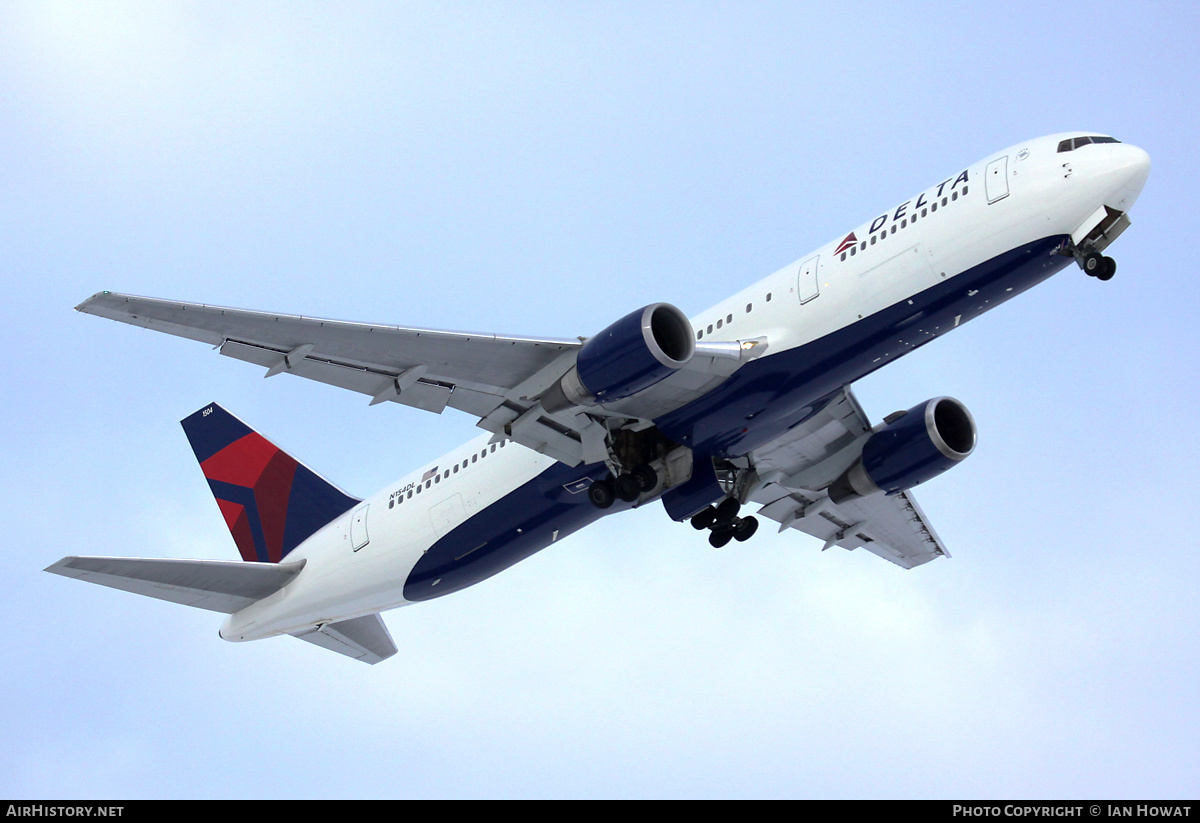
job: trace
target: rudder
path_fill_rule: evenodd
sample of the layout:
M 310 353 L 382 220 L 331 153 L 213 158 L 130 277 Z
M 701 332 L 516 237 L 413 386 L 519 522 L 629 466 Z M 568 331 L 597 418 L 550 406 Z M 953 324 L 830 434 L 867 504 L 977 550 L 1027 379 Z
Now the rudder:
M 180 421 L 243 560 L 278 563 L 293 549 L 319 529 L 359 502 L 313 472 L 214 402 Z

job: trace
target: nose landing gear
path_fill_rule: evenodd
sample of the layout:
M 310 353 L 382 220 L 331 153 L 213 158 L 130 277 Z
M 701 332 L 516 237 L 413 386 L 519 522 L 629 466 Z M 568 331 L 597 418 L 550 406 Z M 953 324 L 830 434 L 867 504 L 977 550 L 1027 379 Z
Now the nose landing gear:
M 1095 251 L 1080 254 L 1077 258 L 1080 266 L 1087 275 L 1096 277 L 1102 281 L 1111 280 L 1116 270 L 1116 262 L 1110 257 L 1104 256 Z

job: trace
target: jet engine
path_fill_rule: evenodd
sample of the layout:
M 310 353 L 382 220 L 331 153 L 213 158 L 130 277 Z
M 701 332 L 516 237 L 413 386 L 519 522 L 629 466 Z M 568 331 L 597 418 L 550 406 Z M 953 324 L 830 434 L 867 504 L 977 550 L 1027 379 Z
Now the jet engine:
M 686 364 L 695 352 L 695 342 L 690 322 L 680 309 L 666 303 L 655 303 L 633 312 L 612 324 L 586 342 L 579 352 L 575 366 L 558 382 L 543 394 L 541 401 L 546 412 L 554 412 L 577 405 L 593 405 L 629 397 L 659 382 Z
M 905 412 L 889 416 L 864 443 L 861 457 L 827 488 L 829 497 L 835 504 L 883 491 L 890 494 L 909 489 L 942 473 L 967 457 L 975 448 L 977 433 L 973 418 L 964 405 L 952 398 L 942 397 L 926 401 Z

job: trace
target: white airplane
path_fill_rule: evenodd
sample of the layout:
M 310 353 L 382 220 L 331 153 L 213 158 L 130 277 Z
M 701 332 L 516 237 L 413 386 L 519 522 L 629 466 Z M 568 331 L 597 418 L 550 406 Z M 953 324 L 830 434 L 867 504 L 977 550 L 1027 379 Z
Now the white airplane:
M 349 496 L 315 474 L 214 403 L 181 421 L 243 561 L 65 557 L 46 571 L 227 614 L 219 635 L 234 642 L 287 634 L 372 664 L 397 652 L 379 612 L 448 594 L 478 583 L 610 513 L 661 500 L 669 516 L 707 531 L 713 547 L 752 536 L 759 520 L 739 513 L 754 503 L 758 515 L 845 549 L 863 548 L 908 569 L 949 553 L 908 490 L 966 459 L 976 444 L 976 425 L 964 405 L 948 397 L 929 399 L 872 426 L 849 389 L 852 382 L 1076 263 L 1089 275 L 1109 280 L 1116 264 L 1101 253 L 1130 223 L 1127 213 L 1143 188 L 1151 164 L 1145 151 L 1098 134 L 1068 133 L 1022 142 L 961 170 L 693 318 L 664 302 L 637 309 L 589 339 L 535 339 L 344 322 L 232 309 L 101 292 L 76 308 L 83 312 L 209 343 L 228 356 L 365 394 L 373 404 L 389 401 L 440 414 L 448 406 L 474 416 L 486 433 L 365 500 Z

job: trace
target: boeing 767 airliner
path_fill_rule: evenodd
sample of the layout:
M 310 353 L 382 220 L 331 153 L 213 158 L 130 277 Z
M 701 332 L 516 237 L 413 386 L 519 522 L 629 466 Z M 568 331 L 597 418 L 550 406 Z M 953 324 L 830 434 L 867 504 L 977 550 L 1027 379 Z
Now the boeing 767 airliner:
M 638 308 L 587 339 L 525 338 L 315 319 L 100 292 L 76 307 L 83 312 L 206 342 L 226 356 L 366 394 L 372 404 L 394 402 L 439 414 L 448 406 L 475 417 L 484 434 L 366 499 L 357 499 L 324 480 L 214 402 L 184 419 L 184 429 L 243 560 L 237 561 L 66 556 L 46 571 L 227 614 L 219 634 L 234 642 L 287 634 L 372 664 L 397 652 L 379 612 L 451 593 L 479 582 L 611 513 L 660 500 L 671 519 L 688 521 L 717 547 L 752 537 L 761 517 L 814 536 L 824 547 L 863 548 L 906 569 L 949 554 L 909 490 L 969 457 L 977 442 L 973 416 L 949 396 L 928 399 L 871 425 L 850 390 L 852 382 L 1074 264 L 1101 281 L 1114 276 L 1116 264 L 1102 253 L 1130 224 L 1128 213 L 1149 175 L 1147 152 L 1104 135 L 1081 132 L 1031 139 L 954 171 L 931 186 L 691 319 L 667 302 Z

